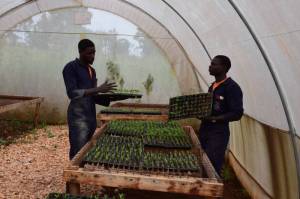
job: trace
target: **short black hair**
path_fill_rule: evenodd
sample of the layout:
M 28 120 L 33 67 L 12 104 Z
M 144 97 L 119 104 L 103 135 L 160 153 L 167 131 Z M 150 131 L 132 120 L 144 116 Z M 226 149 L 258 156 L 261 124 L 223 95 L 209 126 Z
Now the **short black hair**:
M 78 49 L 79 53 L 86 49 L 86 48 L 91 47 L 95 47 L 94 43 L 90 40 L 88 39 L 83 39 L 79 41 L 78 45 Z
M 215 58 L 219 59 L 222 65 L 224 65 L 226 68 L 226 72 L 228 72 L 231 67 L 231 62 L 229 58 L 227 56 L 223 55 L 219 55 L 215 56 Z

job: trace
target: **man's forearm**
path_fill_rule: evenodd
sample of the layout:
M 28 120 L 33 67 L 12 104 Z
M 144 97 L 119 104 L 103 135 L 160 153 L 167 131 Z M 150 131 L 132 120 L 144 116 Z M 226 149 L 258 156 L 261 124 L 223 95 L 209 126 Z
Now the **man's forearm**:
M 243 111 L 239 111 L 235 112 L 230 112 L 222 115 L 216 116 L 212 116 L 212 120 L 215 120 L 217 122 L 228 122 L 235 121 L 239 120 L 242 116 L 243 115 Z
M 96 88 L 85 89 L 84 96 L 89 96 L 97 94 L 99 91 L 99 90 L 96 86 Z

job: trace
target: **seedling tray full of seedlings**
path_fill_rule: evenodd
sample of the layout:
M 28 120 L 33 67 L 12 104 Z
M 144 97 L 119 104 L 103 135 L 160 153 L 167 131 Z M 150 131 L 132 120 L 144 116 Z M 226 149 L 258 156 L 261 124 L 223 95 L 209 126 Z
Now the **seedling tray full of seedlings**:
M 189 137 L 178 123 L 174 121 L 168 122 L 139 121 L 112 121 L 109 122 L 105 133 L 110 135 L 127 136 L 137 137 L 141 138 L 145 146 L 154 147 L 173 148 L 190 149 L 192 146 L 191 141 Z
M 101 93 L 97 94 L 97 96 L 108 97 L 108 98 L 111 97 L 118 97 L 135 98 L 141 98 L 142 96 L 142 95 L 139 90 L 135 89 L 118 89 L 116 90 L 112 93 Z
M 105 114 L 125 114 L 144 115 L 162 115 L 162 112 L 159 110 L 154 110 L 143 108 L 137 108 L 115 107 L 111 107 L 100 111 L 100 113 Z
M 143 145 L 140 138 L 126 137 L 107 135 L 103 135 L 105 136 L 100 137 L 95 146 L 88 152 L 84 158 L 84 164 L 87 164 L 97 166 L 102 166 L 105 168 L 116 168 L 134 170 L 154 171 L 171 172 L 183 172 L 181 173 L 190 172 L 200 172 L 201 170 L 199 163 L 198 157 L 188 150 L 178 150 L 170 149 L 168 150 L 160 148 L 146 147 Z
M 127 137 L 107 135 L 102 135 L 97 141 L 96 145 L 88 152 L 84 158 L 84 162 L 89 164 L 93 164 L 95 165 L 100 164 L 104 166 L 120 167 L 133 168 L 139 168 L 142 158 L 144 148 L 141 139 L 136 137 Z
M 171 150 L 167 151 L 146 151 L 143 156 L 143 161 L 142 165 L 144 170 L 157 170 L 171 172 L 199 172 L 201 171 L 201 167 L 199 165 L 199 160 L 197 156 L 190 151 L 184 151 Z
M 199 94 L 189 95 L 174 97 L 175 98 L 170 98 L 169 105 L 169 119 L 174 119 L 195 118 L 203 118 L 211 115 L 212 105 L 212 94 L 210 93 L 201 93 Z
M 131 120 L 125 121 L 117 120 L 115 121 L 110 121 L 107 125 L 107 127 L 105 131 L 105 134 L 120 136 L 126 136 L 137 137 L 142 138 L 143 134 L 144 136 L 146 123 L 145 121 L 139 121 Z

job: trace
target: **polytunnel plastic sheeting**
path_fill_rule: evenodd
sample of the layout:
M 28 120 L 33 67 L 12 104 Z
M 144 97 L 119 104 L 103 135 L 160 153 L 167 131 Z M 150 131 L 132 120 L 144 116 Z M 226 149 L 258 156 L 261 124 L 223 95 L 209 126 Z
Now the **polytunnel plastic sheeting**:
M 218 54 L 225 54 L 232 58 L 233 66 L 229 74 L 231 76 L 239 82 L 244 92 L 245 112 L 258 120 L 277 128 L 288 130 L 287 122 L 280 98 L 270 72 L 257 46 L 240 18 L 228 2 L 229 1 L 207 0 L 198 1 L 196 0 L 183 1 L 177 0 L 167 1 L 174 10 L 162 1 L 156 1 L 146 0 L 142 2 L 138 0 L 127 0 L 145 10 L 164 24 L 169 31 L 177 38 L 186 51 L 189 57 L 208 83 L 212 81 L 208 73 L 207 68 L 209 61 L 199 41 L 196 37 L 179 16 L 173 11 L 175 10 L 187 21 L 204 44 L 211 56 Z
M 78 53 L 77 50 L 77 43 L 81 36 L 91 38 L 95 43 L 97 51 L 94 66 L 97 72 L 98 80 L 99 84 L 103 82 L 107 76 L 107 61 L 111 60 L 120 66 L 120 74 L 125 80 L 124 88 L 136 88 L 141 90 L 144 94 L 141 102 L 152 103 L 168 103 L 169 98 L 180 94 L 179 83 L 176 77 L 176 74 L 164 54 L 155 44 L 152 39 L 147 37 L 144 33 L 140 32 L 137 27 L 123 35 L 118 35 L 119 30 L 117 27 L 116 34 L 104 34 L 110 31 L 103 32 L 103 34 L 91 34 L 100 31 L 96 28 L 104 17 L 98 14 L 104 13 L 120 20 L 110 19 L 115 22 L 112 24 L 125 23 L 129 27 L 129 22 L 110 13 L 89 8 L 80 7 L 44 12 L 17 25 L 14 30 L 6 32 L 0 40 L 1 44 L 0 58 L 1 62 L 1 85 L 8 85 L 1 88 L 1 93 L 12 95 L 16 94 L 21 95 L 35 95 L 44 96 L 45 100 L 43 113 L 48 114 L 52 119 L 57 118 L 61 119 L 65 116 L 67 104 L 67 100 L 61 72 L 64 65 L 69 61 L 74 59 Z M 76 25 L 73 21 L 74 14 L 87 12 L 92 14 L 91 25 Z M 151 94 L 145 93 L 144 83 L 150 73 L 154 77 L 154 81 Z M 79 32 L 83 34 L 67 34 L 66 29 L 73 33 Z M 133 42 L 133 46 L 127 46 L 128 42 Z M 136 32 L 138 32 L 138 37 L 134 37 Z M 142 53 L 141 48 L 148 54 Z M 131 52 L 126 52 L 128 47 Z M 192 71 L 190 75 L 195 75 Z M 13 66 L 8 68 L 4 66 Z M 131 28 L 135 25 L 131 24 Z
M 156 21 L 150 16 L 138 9 L 122 1 L 116 0 L 112 0 L 108 1 L 104 0 L 100 0 L 96 1 L 92 0 L 87 0 L 82 4 L 86 7 L 90 7 L 103 10 L 106 10 L 121 16 L 136 24 L 140 28 L 154 41 L 158 44 L 158 45 L 164 52 L 170 61 L 175 73 L 177 74 L 177 76 L 181 90 L 183 94 L 189 94 L 199 92 L 199 86 L 196 82 L 193 66 L 187 58 L 180 46 L 168 31 L 160 24 Z M 200 75 L 199 79 L 203 78 Z
M 198 0 L 190 0 L 184 3 L 179 0 L 154 1 L 146 0 L 142 1 L 134 0 L 127 0 L 119 1 L 110 1 L 109 5 L 113 8 L 117 2 L 126 2 L 135 7 L 150 15 L 162 24 L 179 42 L 186 52 L 188 57 L 199 71 L 198 77 L 205 77 L 199 82 L 206 83 L 213 81 L 209 76 L 207 71 L 207 67 L 209 60 L 199 40 L 187 25 L 188 23 L 197 35 L 202 41 L 211 56 L 218 54 L 227 54 L 232 58 L 233 66 L 230 75 L 240 83 L 245 93 L 245 110 L 247 114 L 269 125 L 285 130 L 289 129 L 288 128 L 281 102 L 273 80 L 261 54 L 251 36 L 242 21 L 228 1 L 208 0 L 196 1 Z M 299 50 L 299 35 L 297 30 L 299 30 L 299 22 L 295 20 L 298 16 L 297 8 L 299 8 L 299 2 L 295 0 L 285 1 L 286 2 L 268 0 L 263 2 L 257 1 L 243 0 L 245 1 L 232 1 L 241 9 L 249 23 L 260 40 L 265 51 L 274 68 L 275 73 L 283 90 L 283 94 L 286 98 L 288 107 L 297 130 L 299 132 L 300 124 L 295 121 L 300 121 L 300 110 L 296 108 L 299 92 L 293 92 L 297 89 L 297 85 L 293 78 L 299 77 L 299 56 L 296 55 Z M 36 3 L 28 3 L 28 6 L 17 9 L 18 13 L 12 22 L 22 20 L 27 12 L 37 12 L 37 10 L 53 9 L 63 7 L 86 6 L 95 4 L 96 0 L 80 0 L 76 1 L 66 0 L 54 0 L 52 1 L 42 0 L 36 1 L 27 1 Z M 11 1 L 5 0 L 5 4 L 7 9 L 26 1 Z M 1 19 L 0 24 L 5 20 L 6 14 Z M 179 15 L 181 15 L 188 22 L 185 23 Z M 4 8 L 0 12 L 5 13 Z M 271 16 L 269 10 L 273 10 Z M 273 21 L 279 22 L 274 25 Z M 171 4 L 169 8 L 167 4 Z
M 291 118 L 295 126 L 298 136 L 300 135 L 300 119 L 299 98 L 300 100 L 299 84 L 298 80 L 300 75 L 300 54 L 299 56 L 300 48 L 300 21 L 298 20 L 300 17 L 300 1 L 296 0 L 280 1 L 267 0 L 263 1 L 255 0 L 245 0 L 241 1 L 235 1 L 235 2 L 249 23 L 262 45 L 273 66 L 280 85 L 286 98 L 288 108 L 291 113 Z
M 204 44 L 208 51 L 212 56 L 216 54 L 227 54 L 232 58 L 233 66 L 230 75 L 236 79 L 241 85 L 244 91 L 245 97 L 245 110 L 247 114 L 259 120 L 272 126 L 286 130 L 288 129 L 284 113 L 276 87 L 263 59 L 257 47 L 246 28 L 237 14 L 227 1 L 217 1 L 205 0 L 201 1 L 192 0 L 185 2 L 178 0 L 167 1 L 187 22 L 188 22 Z M 146 0 L 142 2 L 137 0 L 126 1 L 144 11 L 153 17 L 166 27 L 180 43 L 185 50 L 189 59 L 190 59 L 199 71 L 198 76 L 205 79 L 200 82 L 205 83 L 213 81 L 209 76 L 207 70 L 209 60 L 198 39 L 179 16 L 169 7 L 162 1 L 150 1 Z M 11 17 L 5 15 L 0 22 L 1 28 L 1 21 L 5 24 L 13 24 L 24 19 L 28 12 L 37 13 L 35 12 L 64 7 L 84 6 L 103 7 L 107 6 L 107 9 L 113 9 L 122 2 L 117 0 L 113 1 L 102 1 L 101 3 L 93 0 L 79 1 L 74 1 L 66 0 L 60 1 L 56 0 L 52 1 L 41 0 L 36 3 L 29 4 L 17 10 L 17 14 Z M 294 115 L 297 120 L 298 114 L 293 111 Z M 295 97 L 290 99 L 293 104 Z M 5 28 L 12 28 L 7 26 Z
M 204 0 L 200 1 L 192 0 L 185 2 L 176 0 L 166 1 L 185 18 L 201 39 L 208 51 L 212 55 L 221 54 L 225 54 L 231 57 L 233 65 L 229 75 L 239 82 L 244 92 L 244 98 L 246 113 L 251 116 L 270 125 L 283 129 L 288 129 L 285 117 L 277 90 L 267 66 L 257 46 L 243 23 L 232 8 L 228 1 L 218 1 Z M 272 95 L 272 104 L 270 101 L 271 97 Z
M 26 19 L 40 11 L 41 12 L 64 8 L 84 6 L 108 11 L 125 18 L 132 22 L 142 29 L 162 50 L 165 54 L 170 62 L 174 72 L 177 76 L 182 94 L 189 94 L 199 92 L 201 84 L 204 82 L 201 75 L 196 75 L 194 72 L 194 67 L 187 58 L 177 41 L 171 36 L 167 30 L 151 17 L 140 10 L 122 1 L 116 0 L 107 1 L 103 0 L 95 1 L 91 0 L 82 2 L 69 0 L 55 0 L 51 1 L 43 0 L 38 1 L 30 1 L 15 12 L 13 11 L 3 17 L 2 23 L 0 19 L 0 30 L 7 30 Z M 33 12 L 27 12 L 30 10 Z M 200 85 L 198 82 L 199 79 Z

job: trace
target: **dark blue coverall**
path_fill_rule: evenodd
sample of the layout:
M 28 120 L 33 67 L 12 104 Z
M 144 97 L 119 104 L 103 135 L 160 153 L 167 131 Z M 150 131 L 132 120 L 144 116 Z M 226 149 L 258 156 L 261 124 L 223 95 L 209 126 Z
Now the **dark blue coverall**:
M 224 162 L 224 158 L 230 135 L 229 124 L 230 121 L 237 121 L 242 117 L 243 113 L 243 97 L 242 90 L 236 82 L 230 78 L 229 78 L 220 85 L 213 91 L 213 85 L 211 85 L 208 92 L 213 92 L 213 99 L 212 116 L 216 116 L 223 115 L 225 120 L 224 122 L 220 122 L 208 121 L 204 120 L 200 127 L 199 139 L 203 149 L 204 149 L 217 172 L 220 174 L 222 166 Z
M 67 116 L 69 131 L 69 135 L 70 149 L 69 158 L 72 159 L 83 146 L 89 141 L 93 134 L 95 130 L 97 125 L 96 118 L 96 110 L 95 103 L 101 105 L 108 106 L 110 102 L 108 99 L 102 99 L 96 98 L 92 96 L 84 96 L 85 89 L 93 88 L 97 86 L 97 82 L 95 70 L 92 67 L 92 76 L 90 76 L 89 71 L 87 66 L 82 65 L 79 59 L 74 59 L 76 60 L 70 62 L 64 67 L 63 71 L 63 75 L 66 88 L 67 94 L 70 100 L 70 103 L 68 107 Z

